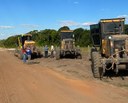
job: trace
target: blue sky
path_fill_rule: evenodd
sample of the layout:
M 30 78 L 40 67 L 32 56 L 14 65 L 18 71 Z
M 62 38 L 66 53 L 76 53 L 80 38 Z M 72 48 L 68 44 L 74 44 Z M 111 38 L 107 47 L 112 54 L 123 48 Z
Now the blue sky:
M 61 27 L 66 25 L 70 27 L 71 29 L 75 29 L 81 27 L 85 29 L 87 28 L 88 29 L 90 24 L 95 23 L 97 23 L 100 19 L 107 18 L 125 17 L 126 19 L 126 23 L 128 23 L 128 0 L 0 0 L 0 39 L 5 39 L 10 36 L 19 34 L 23 34 L 33 30 L 55 29 L 57 30 Z

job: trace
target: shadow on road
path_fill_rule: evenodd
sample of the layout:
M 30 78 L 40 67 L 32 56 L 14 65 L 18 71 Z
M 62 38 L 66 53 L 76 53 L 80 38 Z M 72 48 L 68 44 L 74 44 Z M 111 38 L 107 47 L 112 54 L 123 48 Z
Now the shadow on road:
M 121 71 L 120 69 L 117 75 L 113 70 L 106 71 L 106 73 L 104 75 L 105 77 L 113 79 L 111 78 L 113 77 L 121 77 L 123 81 L 124 79 L 124 77 L 128 77 L 128 70 L 124 69 L 126 70 L 122 69 Z
M 29 62 L 26 63 L 30 65 L 35 64 L 39 64 L 41 62 L 33 61 L 31 61 Z

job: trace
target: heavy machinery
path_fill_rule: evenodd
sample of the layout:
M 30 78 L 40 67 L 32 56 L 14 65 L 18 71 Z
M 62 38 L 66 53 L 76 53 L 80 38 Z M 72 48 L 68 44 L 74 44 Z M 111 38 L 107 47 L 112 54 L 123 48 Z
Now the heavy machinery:
M 22 50 L 27 48 L 28 46 L 30 48 L 32 53 L 31 54 L 31 58 L 36 58 L 41 56 L 41 53 L 37 48 L 35 44 L 36 42 L 32 40 L 32 35 L 30 34 L 23 34 L 25 35 L 20 35 L 22 36 L 18 37 L 17 42 L 17 47 L 14 54 L 16 56 L 20 59 L 22 59 L 23 55 Z
M 60 38 L 61 36 L 60 41 L 60 46 L 56 51 L 56 59 L 59 59 L 65 57 L 71 57 L 78 58 L 82 58 L 80 48 L 78 48 L 75 46 L 75 42 L 74 35 L 72 30 L 61 30 L 60 33 Z
M 112 19 L 101 19 L 98 24 L 96 24 L 90 25 L 91 37 L 93 45 L 93 49 L 92 47 L 91 51 L 92 69 L 94 77 L 97 78 L 102 78 L 104 74 L 107 70 L 113 70 L 117 74 L 121 68 L 119 67 L 122 65 L 124 65 L 126 70 L 127 69 L 128 61 L 128 35 L 124 34 L 124 26 L 125 18 L 114 18 Z

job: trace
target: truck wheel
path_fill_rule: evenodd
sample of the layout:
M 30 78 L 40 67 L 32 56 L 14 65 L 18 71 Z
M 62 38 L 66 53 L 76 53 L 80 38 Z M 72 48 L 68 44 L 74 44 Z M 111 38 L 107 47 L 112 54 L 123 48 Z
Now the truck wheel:
M 96 52 L 92 52 L 92 66 L 93 76 L 96 78 L 102 78 L 103 74 L 103 70 L 101 62 L 101 57 L 99 53 L 95 51 Z

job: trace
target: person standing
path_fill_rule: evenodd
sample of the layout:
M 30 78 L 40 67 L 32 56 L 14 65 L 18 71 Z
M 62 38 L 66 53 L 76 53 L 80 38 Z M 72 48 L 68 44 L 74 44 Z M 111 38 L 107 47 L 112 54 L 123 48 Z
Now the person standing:
M 55 46 L 51 45 L 51 58 L 55 57 L 54 56 L 54 47 Z
M 31 51 L 30 47 L 27 47 L 26 52 L 28 59 L 28 64 L 30 62 L 31 58 Z
M 49 46 L 45 45 L 44 50 L 45 54 L 45 58 L 49 57 L 48 56 L 48 47 Z
M 22 51 L 23 55 L 23 63 L 26 63 L 27 55 L 26 56 L 26 51 L 23 47 Z

